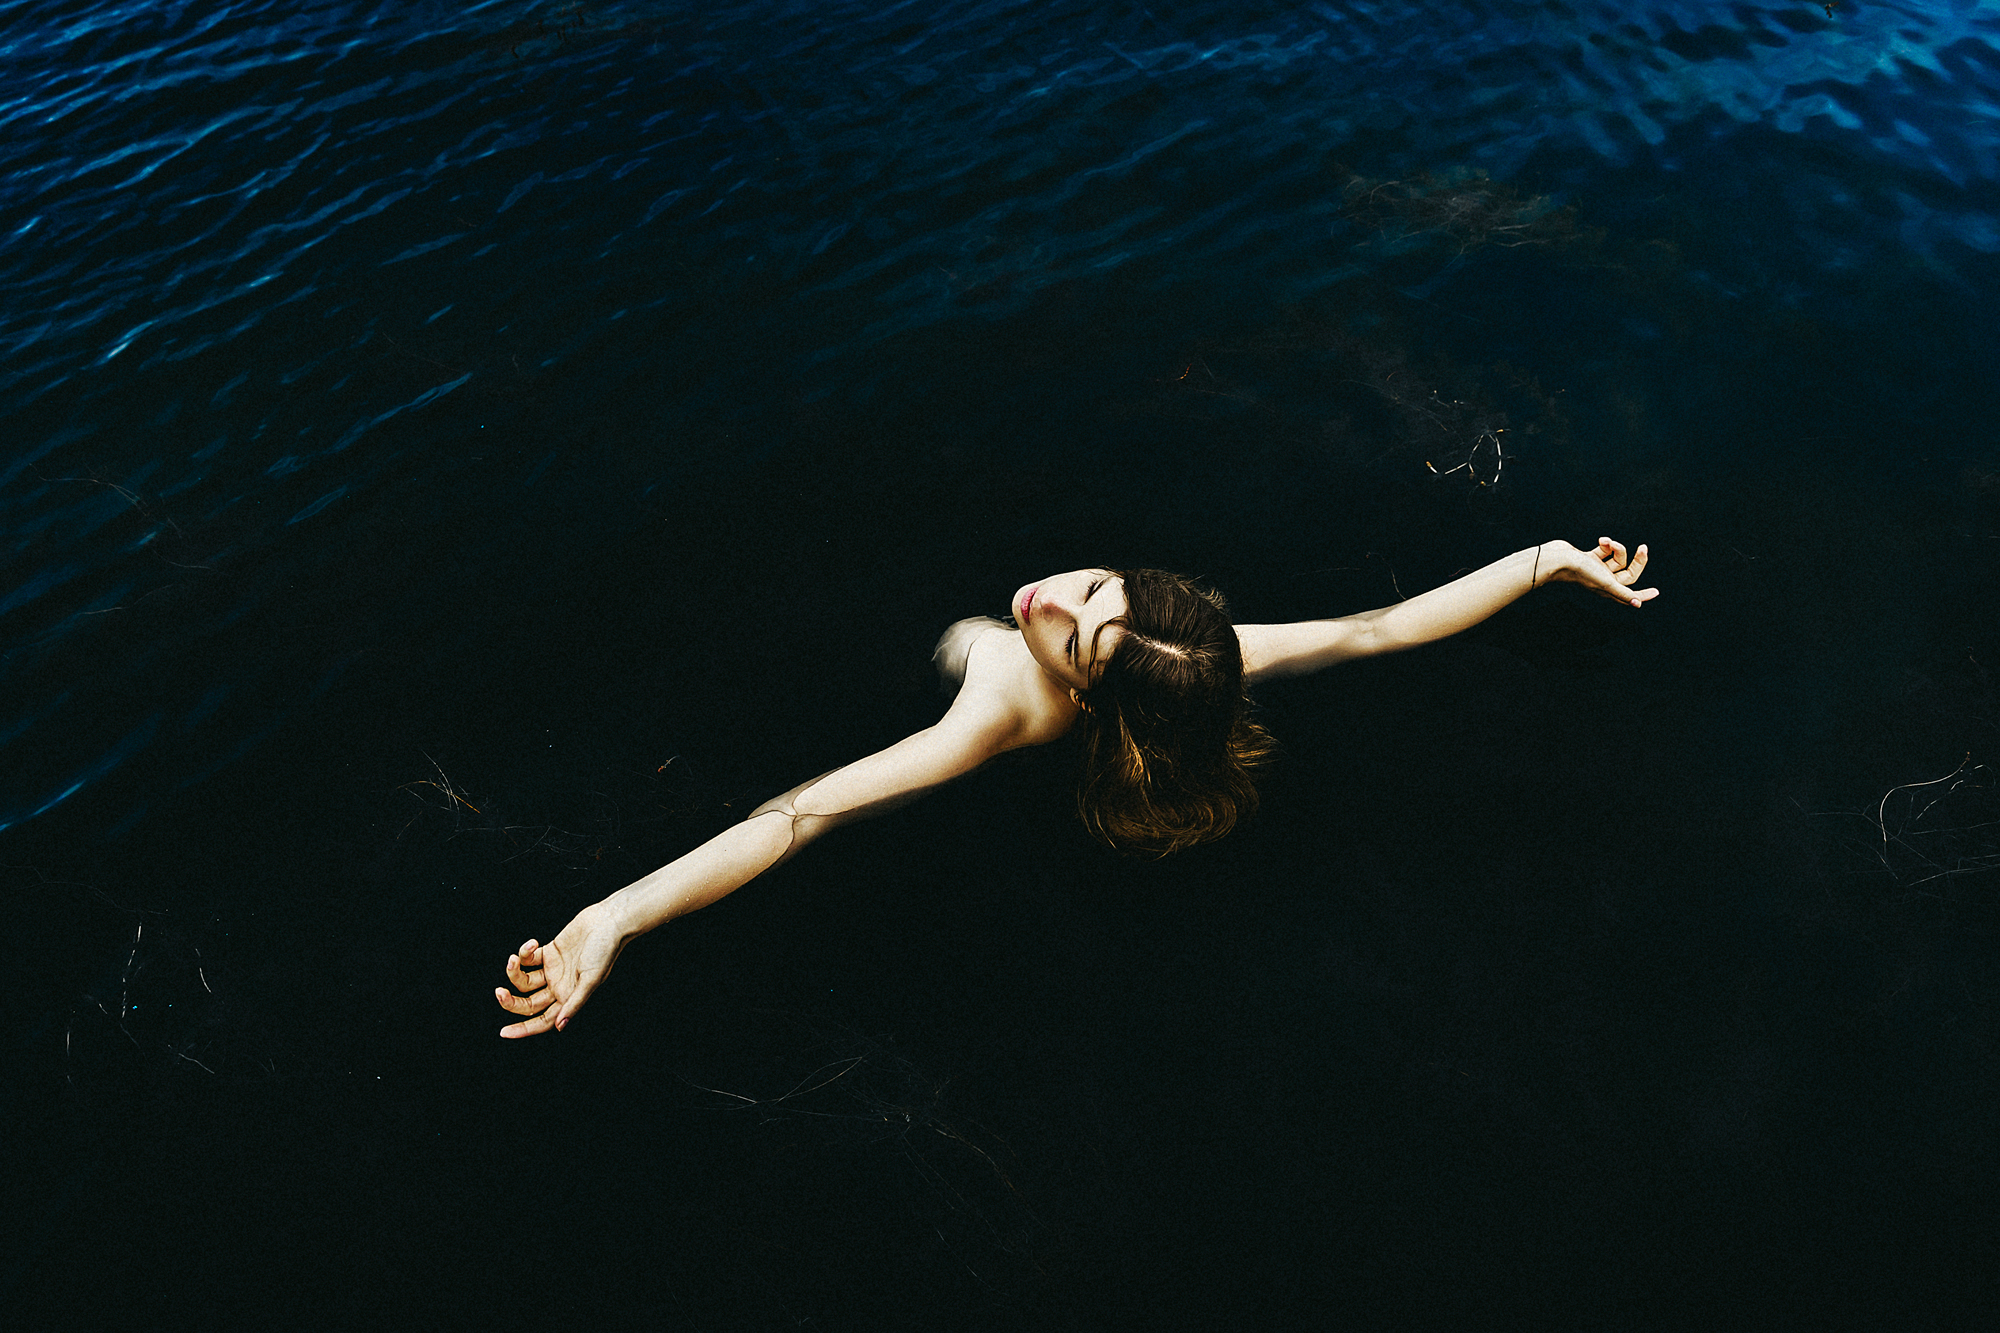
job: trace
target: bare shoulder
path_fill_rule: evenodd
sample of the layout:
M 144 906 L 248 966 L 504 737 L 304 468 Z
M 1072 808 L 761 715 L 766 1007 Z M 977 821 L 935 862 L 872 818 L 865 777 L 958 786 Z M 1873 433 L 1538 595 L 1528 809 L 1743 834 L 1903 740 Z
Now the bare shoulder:
M 990 632 L 981 632 L 968 647 L 963 684 L 945 720 L 947 724 L 962 712 L 961 724 L 996 729 L 1007 737 L 1000 750 L 1050 742 L 1065 734 L 1073 724 L 1078 710 L 1067 694 L 1035 661 L 1018 632 L 996 622 Z
M 946 629 L 934 649 L 933 664 L 943 681 L 954 688 L 962 684 L 965 679 L 969 655 L 973 644 L 984 635 L 1012 632 L 1006 623 L 992 617 L 981 615 L 958 620 Z

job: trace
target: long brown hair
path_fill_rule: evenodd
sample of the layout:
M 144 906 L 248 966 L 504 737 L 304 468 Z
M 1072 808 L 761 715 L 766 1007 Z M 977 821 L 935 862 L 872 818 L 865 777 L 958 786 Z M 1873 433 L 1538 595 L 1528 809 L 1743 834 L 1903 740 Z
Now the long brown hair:
M 1275 740 L 1249 714 L 1239 641 L 1220 594 L 1178 575 L 1158 570 L 1113 571 L 1123 580 L 1128 612 L 1108 622 L 1124 629 L 1106 665 L 1079 699 L 1083 707 L 1083 778 L 1078 791 L 1079 814 L 1093 834 L 1118 850 L 1160 856 L 1225 835 L 1258 805 L 1252 771 L 1275 755 Z

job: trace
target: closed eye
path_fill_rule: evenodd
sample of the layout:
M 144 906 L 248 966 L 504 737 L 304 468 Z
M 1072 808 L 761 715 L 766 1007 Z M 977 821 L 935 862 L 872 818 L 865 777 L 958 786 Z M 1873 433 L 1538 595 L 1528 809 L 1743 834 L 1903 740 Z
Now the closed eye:
M 1067 640 L 1065 646 L 1066 655 L 1073 665 L 1075 661 L 1075 650 L 1077 645 L 1078 633 L 1073 629 L 1072 633 Z M 1085 604 L 1092 598 L 1109 578 L 1101 578 L 1092 583 L 1086 593 Z

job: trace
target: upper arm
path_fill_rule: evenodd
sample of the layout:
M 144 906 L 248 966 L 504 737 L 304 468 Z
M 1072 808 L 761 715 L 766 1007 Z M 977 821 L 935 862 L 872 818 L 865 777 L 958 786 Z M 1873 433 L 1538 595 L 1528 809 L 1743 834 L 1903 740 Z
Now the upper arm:
M 1379 651 L 1372 618 L 1368 614 L 1324 620 L 1236 626 L 1243 658 L 1246 685 L 1281 676 L 1303 674 Z
M 760 806 L 751 817 L 778 811 L 792 816 L 796 844 L 830 828 L 892 809 L 978 768 L 992 756 L 1022 743 L 1021 726 L 1003 701 L 983 692 L 962 692 L 941 721 L 882 750 L 820 776 Z

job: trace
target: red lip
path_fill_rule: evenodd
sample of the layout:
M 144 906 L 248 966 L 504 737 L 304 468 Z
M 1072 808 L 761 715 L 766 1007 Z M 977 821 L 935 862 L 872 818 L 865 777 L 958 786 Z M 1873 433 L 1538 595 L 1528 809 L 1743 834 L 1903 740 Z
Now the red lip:
M 1021 620 L 1025 623 L 1030 615 L 1035 597 L 1039 590 L 1039 585 L 1029 590 L 1021 605 Z

